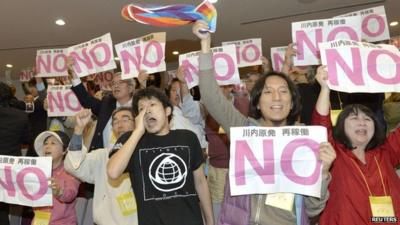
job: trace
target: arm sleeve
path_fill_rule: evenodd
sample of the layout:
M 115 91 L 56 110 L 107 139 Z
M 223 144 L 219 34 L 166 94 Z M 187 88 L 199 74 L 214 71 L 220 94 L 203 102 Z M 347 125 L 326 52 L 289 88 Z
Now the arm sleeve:
M 328 186 L 331 180 L 331 175 L 329 174 L 328 178 L 322 179 L 321 188 L 321 197 L 319 198 L 309 196 L 305 197 L 304 201 L 305 205 L 306 212 L 309 217 L 313 217 L 319 215 L 325 207 L 326 203 L 329 198 L 329 195 Z
M 71 89 L 74 92 L 78 99 L 81 105 L 85 108 L 90 108 L 93 114 L 94 114 L 97 116 L 99 116 L 100 109 L 101 107 L 101 101 L 95 98 L 88 93 L 84 87 L 82 83 L 81 83 L 76 86 L 72 86 Z
M 25 144 L 29 144 L 30 140 L 29 142 L 29 122 L 28 118 L 26 114 L 24 114 L 23 122 L 24 126 L 23 124 L 23 129 L 21 137 L 20 143 Z
M 384 143 L 381 147 L 383 150 L 385 155 L 386 154 L 387 154 L 391 164 L 392 164 L 393 168 L 397 168 L 398 165 L 399 167 L 400 161 L 400 129 L 399 127 L 389 134 Z
M 65 170 L 74 176 L 85 182 L 90 183 L 94 183 L 94 174 L 100 170 L 101 164 L 104 160 L 101 155 L 106 153 L 106 149 L 100 149 L 93 151 L 89 153 L 88 152 L 87 148 L 83 145 L 82 140 L 82 136 L 73 135 L 68 148 L 68 152 L 65 158 L 64 163 Z
M 188 131 L 188 140 L 192 140 L 189 142 L 192 143 L 191 148 L 192 155 L 193 157 L 191 159 L 192 171 L 194 171 L 200 167 L 203 164 L 204 160 L 203 154 L 199 141 L 196 136 L 193 132 Z
M 233 104 L 226 99 L 221 92 L 215 79 L 214 73 L 214 69 L 212 65 L 212 52 L 207 54 L 200 54 L 199 63 L 199 87 L 201 95 L 201 99 L 206 108 L 211 115 L 223 128 L 229 137 L 230 127 L 244 126 L 248 124 L 248 118 L 242 115 L 233 105 Z
M 36 87 L 38 91 L 39 99 L 41 99 L 43 102 L 44 100 L 47 96 L 47 93 L 44 83 L 39 83 L 35 85 L 37 86 Z
M 204 123 L 200 108 L 200 106 L 199 102 L 195 102 L 190 94 L 189 94 L 184 97 L 183 96 L 182 107 L 182 112 L 185 117 L 189 119 L 189 121 L 195 125 L 201 125 Z
M 63 190 L 63 194 L 57 198 L 60 200 L 60 201 L 68 203 L 74 201 L 77 196 L 80 183 L 80 181 L 74 177 L 66 173 L 65 174 L 62 178 L 62 180 L 63 181 L 59 182 L 61 187 Z
M 316 109 L 313 110 L 311 125 L 317 125 L 322 126 L 327 128 L 328 138 L 328 140 L 333 146 L 335 142 L 333 138 L 333 130 L 330 112 L 328 115 L 324 116 L 318 113 Z M 334 147 L 336 150 L 335 146 Z

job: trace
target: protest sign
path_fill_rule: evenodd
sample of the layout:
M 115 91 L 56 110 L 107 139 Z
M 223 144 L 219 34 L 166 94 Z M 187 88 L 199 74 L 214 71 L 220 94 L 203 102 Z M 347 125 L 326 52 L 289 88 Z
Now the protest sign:
M 112 46 L 112 42 L 110 32 L 100 37 L 96 38 L 89 41 L 73 46 L 67 48 L 67 54 L 73 57 L 75 60 L 73 67 L 74 72 L 80 77 L 83 77 L 88 75 L 110 70 L 115 69 L 116 65 L 114 59 L 114 55 Z
M 36 61 L 36 68 L 37 76 L 40 77 L 50 77 L 67 76 L 68 74 L 67 69 L 67 49 L 46 49 L 42 50 L 38 50 L 37 52 Z
M 278 71 L 278 72 L 282 71 L 283 63 L 284 65 L 285 55 L 286 51 L 288 47 L 286 46 L 282 46 L 280 47 L 272 47 L 271 50 L 271 56 L 272 66 L 274 71 Z
M 326 128 L 319 126 L 293 126 L 291 127 L 232 127 L 230 131 L 230 155 L 229 174 L 231 195 L 262 194 L 288 192 L 317 197 L 320 197 L 321 183 L 321 174 L 322 168 L 321 163 L 318 159 L 319 149 L 319 143 L 327 141 L 327 133 Z
M 161 32 L 159 33 L 154 33 L 138 38 L 126 41 L 115 45 L 116 52 L 120 60 L 122 73 L 121 74 L 121 79 L 127 79 L 139 76 L 138 75 L 140 70 L 146 70 L 149 74 L 166 70 L 165 57 L 165 50 L 166 32 Z
M 294 43 L 296 43 L 297 54 L 294 58 L 294 65 L 297 66 L 316 65 L 320 64 L 319 58 L 320 60 L 318 45 L 319 43 L 341 39 L 348 39 L 356 41 L 361 41 L 361 17 L 342 17 L 344 18 L 339 18 L 319 20 L 305 21 L 292 23 L 292 39 Z
M 216 79 L 219 85 L 240 84 L 240 78 L 238 68 L 237 66 L 236 49 L 234 45 L 227 45 L 220 47 L 212 48 L 213 56 L 212 62 L 214 66 L 215 74 Z M 198 63 L 200 52 L 198 51 L 179 55 L 179 66 L 183 65 L 185 68 L 185 78 L 189 89 L 193 87 L 198 85 L 199 61 Z
M 357 16 L 361 17 L 361 28 L 362 34 L 361 38 L 366 41 L 373 42 L 390 39 L 389 28 L 387 21 L 385 10 L 384 6 L 375 7 L 353 12 L 338 16 L 339 17 L 353 16 Z
M 20 157 L 0 155 L 0 201 L 12 204 L 16 204 L 34 207 L 51 206 L 53 199 L 51 188 L 48 187 L 48 180 L 51 176 L 52 166 L 52 157 Z
M 320 44 L 321 56 L 322 64 L 327 66 L 328 74 L 328 84 L 331 89 L 346 92 L 400 92 L 400 52 L 394 45 L 375 45 L 370 43 L 345 40 L 338 40 Z
M 222 42 L 222 46 L 229 45 L 235 45 L 236 49 L 236 55 L 237 59 L 238 67 L 244 67 L 257 65 L 261 65 L 262 63 L 261 59 L 262 55 L 262 51 L 261 38 L 258 38 L 254 39 L 249 39 L 237 41 L 226 42 Z
M 72 91 L 70 85 L 60 86 L 49 86 L 47 91 L 48 107 L 47 114 L 48 112 L 48 117 L 74 116 L 78 112 L 83 109 L 79 101 L 76 96 Z
M 100 86 L 101 90 L 107 91 L 111 91 L 111 84 L 113 79 L 114 71 L 112 70 L 110 71 L 106 71 L 95 74 L 94 79 L 95 84 Z
M 26 68 L 20 71 L 19 74 L 18 73 L 21 82 L 27 82 L 32 78 L 34 77 L 35 73 L 35 68 L 33 67 L 29 68 Z

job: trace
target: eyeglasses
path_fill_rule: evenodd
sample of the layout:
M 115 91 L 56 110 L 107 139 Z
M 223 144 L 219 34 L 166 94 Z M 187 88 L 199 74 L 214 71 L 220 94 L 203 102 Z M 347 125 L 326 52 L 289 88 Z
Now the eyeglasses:
M 131 118 L 124 118 L 120 120 L 113 120 L 112 122 L 112 126 L 119 125 L 119 123 L 128 123 L 134 119 Z

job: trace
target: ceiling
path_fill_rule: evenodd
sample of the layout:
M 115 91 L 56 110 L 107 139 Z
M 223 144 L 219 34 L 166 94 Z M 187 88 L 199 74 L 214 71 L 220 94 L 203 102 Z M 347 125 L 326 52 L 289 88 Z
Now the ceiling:
M 0 37 L 0 77 L 5 75 L 6 66 L 8 62 L 14 66 L 11 70 L 12 79 L 17 80 L 19 71 L 25 67 L 34 66 L 37 49 L 71 46 L 110 32 L 114 44 L 153 32 L 162 31 L 167 31 L 166 59 L 168 64 L 176 66 L 177 56 L 173 56 L 171 52 L 177 50 L 182 53 L 198 50 L 200 46 L 188 26 L 172 28 L 159 28 L 126 21 L 120 15 L 121 8 L 128 3 L 157 3 L 166 5 L 179 3 L 198 4 L 203 0 L 190 1 L 186 0 L 155 0 L 151 1 L 125 0 L 0 0 L 0 27 L 4 27 Z M 384 5 L 389 23 L 395 20 L 400 21 L 400 0 L 219 0 L 215 5 L 218 12 L 217 32 L 213 36 L 213 45 L 218 46 L 223 41 L 241 40 L 241 39 L 261 37 L 263 41 L 264 54 L 268 57 L 270 47 L 283 46 L 291 42 L 291 22 L 327 18 L 353 11 L 376 6 Z M 391 37 L 400 35 L 400 25 L 390 28 Z M 53 23 L 57 18 L 62 18 L 68 23 L 64 26 L 58 26 Z

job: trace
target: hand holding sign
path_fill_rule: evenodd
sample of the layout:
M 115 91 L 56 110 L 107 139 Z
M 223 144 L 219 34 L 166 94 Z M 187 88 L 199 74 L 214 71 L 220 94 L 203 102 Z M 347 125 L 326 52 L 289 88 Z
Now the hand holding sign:
M 328 74 L 326 68 L 326 66 L 319 66 L 317 70 L 316 79 L 320 85 L 321 86 L 321 90 L 324 90 L 329 89 L 327 82 L 328 78 Z
M 75 65 L 75 61 L 76 61 L 74 57 L 70 56 L 67 57 L 67 61 L 68 75 L 70 80 L 72 80 L 78 78 L 78 77 L 73 69 L 74 63 Z
M 261 56 L 261 57 L 263 72 L 266 73 L 270 71 L 270 63 L 268 59 L 264 56 Z
M 59 197 L 63 195 L 63 189 L 60 185 L 58 181 L 55 178 L 51 177 L 53 178 L 49 178 L 49 186 L 52 190 L 53 195 L 58 198 Z
M 140 70 L 140 71 L 137 78 L 140 86 L 140 88 L 146 88 L 146 86 L 149 75 L 146 70 Z
M 185 69 L 186 69 L 184 65 L 180 65 L 182 66 L 179 66 L 177 71 L 176 74 L 176 78 L 178 78 L 181 83 L 186 84 L 185 75 Z
M 327 177 L 329 173 L 329 170 L 332 164 L 336 157 L 336 155 L 335 151 L 332 146 L 329 142 L 322 142 L 319 147 L 319 155 L 318 157 L 319 159 L 322 163 L 322 173 L 323 177 Z
M 286 63 L 291 66 L 293 65 L 293 57 L 295 57 L 297 53 L 297 51 L 294 47 L 295 43 L 290 43 L 287 48 L 285 52 L 285 63 Z

